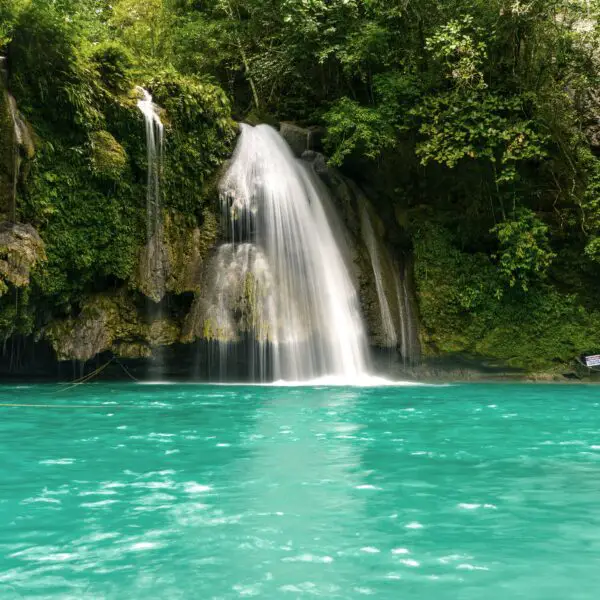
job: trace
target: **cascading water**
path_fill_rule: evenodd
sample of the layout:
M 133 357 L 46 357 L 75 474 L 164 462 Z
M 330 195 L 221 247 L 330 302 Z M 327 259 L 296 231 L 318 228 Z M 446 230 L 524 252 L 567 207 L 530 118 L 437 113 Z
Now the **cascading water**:
M 164 127 L 159 115 L 158 108 L 153 102 L 152 97 L 148 91 L 138 86 L 137 90 L 141 97 L 137 104 L 144 117 L 147 149 L 147 191 L 146 195 L 147 213 L 147 242 L 146 255 L 143 264 L 145 271 L 142 275 L 143 280 L 150 283 L 147 295 L 158 303 L 165 294 L 165 264 L 163 258 L 164 245 L 163 240 L 163 228 L 161 216 L 161 192 L 160 187 L 162 172 L 164 141 Z
M 417 321 L 411 301 L 411 297 L 407 283 L 409 280 L 409 268 L 405 262 L 402 266 L 396 262 L 392 271 L 394 280 L 395 298 L 400 330 L 400 352 L 405 365 L 415 365 L 418 361 L 421 351 L 419 338 Z
M 141 276 L 145 293 L 153 302 L 148 304 L 148 316 L 152 324 L 151 331 L 160 330 L 160 325 L 162 318 L 162 307 L 160 303 L 166 293 L 166 265 L 163 226 L 161 212 L 161 185 L 164 142 L 164 127 L 159 115 L 159 110 L 148 91 L 138 86 L 137 90 L 140 95 L 137 105 L 144 116 L 147 151 L 147 188 L 146 197 L 147 219 L 147 242 L 140 262 Z M 160 345 L 155 340 L 153 353 L 155 361 L 154 375 L 162 378 L 164 367 L 163 353 Z
M 379 251 L 377 242 L 369 214 L 365 203 L 361 198 L 360 202 L 361 224 L 361 230 L 364 242 L 371 261 L 381 316 L 381 322 L 384 339 L 384 343 L 386 347 L 396 347 L 398 339 L 389 303 L 384 286 L 382 271 L 382 258 Z M 388 257 L 384 256 L 384 260 Z
M 414 365 L 419 357 L 420 349 L 416 320 L 407 283 L 409 279 L 409 270 L 405 261 L 401 262 L 393 258 L 385 244 L 379 242 L 375 234 L 371 214 L 365 198 L 359 198 L 359 206 L 361 225 L 361 234 L 371 262 L 379 306 L 381 322 L 382 346 L 389 348 L 398 348 L 405 366 Z
M 17 107 L 16 102 L 13 96 L 8 94 L 8 105 L 13 124 L 13 134 L 14 138 L 13 147 L 13 186 L 11 202 L 11 220 L 16 221 L 16 205 L 17 189 L 21 164 L 20 148 L 23 143 L 23 132 L 25 128 Z
M 229 345 L 249 336 L 253 339 L 252 355 L 258 364 L 255 377 L 298 381 L 328 376 L 350 383 L 360 380 L 367 372 L 366 340 L 356 292 L 323 205 L 323 189 L 313 172 L 302 161 L 295 159 L 285 141 L 270 127 L 241 125 L 241 134 L 231 165 L 221 184 L 221 197 L 230 241 L 219 248 L 209 271 L 215 274 L 202 303 L 202 322 L 205 339 L 213 340 L 227 351 Z

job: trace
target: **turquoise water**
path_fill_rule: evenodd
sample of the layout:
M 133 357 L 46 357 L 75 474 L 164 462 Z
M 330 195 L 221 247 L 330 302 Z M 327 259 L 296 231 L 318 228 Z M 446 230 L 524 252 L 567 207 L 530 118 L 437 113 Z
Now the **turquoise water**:
M 358 389 L 89 384 L 61 392 L 59 386 L 0 386 L 0 403 L 42 404 L 48 407 L 0 407 L 0 599 L 91 599 L 342 598 L 490 600 L 512 598 L 569 600 L 598 598 L 600 576 L 600 388 L 589 386 L 469 385 Z

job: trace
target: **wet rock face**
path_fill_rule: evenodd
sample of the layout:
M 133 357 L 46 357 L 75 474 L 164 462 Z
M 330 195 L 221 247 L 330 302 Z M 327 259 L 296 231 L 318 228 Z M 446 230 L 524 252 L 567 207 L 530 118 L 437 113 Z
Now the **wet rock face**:
M 182 214 L 164 211 L 161 223 L 149 241 L 141 250 L 139 266 L 138 289 L 153 302 L 158 303 L 169 293 L 180 294 L 188 292 L 198 292 L 201 284 L 202 270 L 205 260 L 217 241 L 219 228 L 217 218 L 210 209 L 204 209 L 202 216 L 202 222 L 200 226 L 191 227 Z
M 36 264 L 46 259 L 45 246 L 37 231 L 30 225 L 4 222 L 0 224 L 0 296 L 6 291 L 8 284 L 18 287 L 26 287 L 29 283 L 30 272 Z
M 364 192 L 355 182 L 341 174 L 338 170 L 329 166 L 323 154 L 313 150 L 305 150 L 300 157 L 311 166 L 330 192 L 338 215 L 349 234 L 348 245 L 350 249 L 352 268 L 371 345 L 380 348 L 397 348 L 405 362 L 419 362 L 420 350 L 418 313 L 410 259 L 397 250 L 390 242 L 390 225 L 381 220 Z
M 110 351 L 116 356 L 130 359 L 150 357 L 154 345 L 170 345 L 178 341 L 180 330 L 177 324 L 168 319 L 162 319 L 148 323 L 143 320 L 131 298 L 123 291 L 113 295 L 99 295 L 88 298 L 78 316 L 53 323 L 46 329 L 46 337 L 50 342 L 59 361 L 76 360 L 84 362 L 106 351 Z
M 7 220 L 12 212 L 12 205 L 14 190 L 14 128 L 11 115 L 10 102 L 10 98 L 6 86 L 6 75 L 3 68 L 3 63 L 0 61 L 0 221 L 4 218 Z
M 26 177 L 28 170 L 28 163 L 33 157 L 35 153 L 34 137 L 31 128 L 19 112 L 15 100 L 9 92 L 7 85 L 7 73 L 4 67 L 4 58 L 0 56 L 0 220 L 15 220 L 17 186 Z
M 293 123 L 283 121 L 280 125 L 280 134 L 286 141 L 294 153 L 299 159 L 305 151 L 310 150 L 318 151 L 322 150 L 322 140 L 325 132 L 322 128 L 314 126 L 306 128 L 301 127 Z
M 100 353 L 109 349 L 112 341 L 109 328 L 109 316 L 106 312 L 99 310 L 92 313 L 84 314 L 78 319 L 63 323 L 61 328 L 54 329 L 51 334 L 51 342 L 59 360 L 77 360 L 85 362 Z
M 165 295 L 166 291 L 166 281 L 170 271 L 170 264 L 168 250 L 164 241 L 164 228 L 162 222 L 141 251 L 139 267 L 139 288 L 141 292 L 155 303 L 159 303 Z

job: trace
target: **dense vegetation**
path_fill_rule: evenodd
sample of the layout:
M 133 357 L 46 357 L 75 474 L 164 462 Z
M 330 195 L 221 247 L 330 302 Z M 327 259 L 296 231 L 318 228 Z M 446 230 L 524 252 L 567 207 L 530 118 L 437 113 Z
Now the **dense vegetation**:
M 532 370 L 561 368 L 579 354 L 600 349 L 600 164 L 595 152 L 600 150 L 600 101 L 596 96 L 600 73 L 596 0 L 234 0 L 0 0 L 0 49 L 8 55 L 11 91 L 36 134 L 38 149 L 27 184 L 20 191 L 18 219 L 36 225 L 47 245 L 48 261 L 36 271 L 17 320 L 12 297 L 0 312 L 1 336 L 42 327 L 52 318 L 78 309 L 86 293 L 132 283 L 139 246 L 144 242 L 144 135 L 131 91 L 135 84 L 148 86 L 169 116 L 165 206 L 191 221 L 202 222 L 208 183 L 230 148 L 233 129 L 231 119 L 273 122 L 284 120 L 326 126 L 325 146 L 331 163 L 350 173 L 369 193 L 388 228 L 388 241 L 400 252 L 413 253 L 425 347 L 430 354 L 458 352 L 494 358 Z

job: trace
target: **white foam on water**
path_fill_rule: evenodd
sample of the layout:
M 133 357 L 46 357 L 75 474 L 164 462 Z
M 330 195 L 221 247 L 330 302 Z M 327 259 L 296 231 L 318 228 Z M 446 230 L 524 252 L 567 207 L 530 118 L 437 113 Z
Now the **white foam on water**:
M 279 380 L 267 385 L 275 387 L 358 387 L 362 388 L 379 387 L 403 387 L 424 386 L 433 385 L 425 383 L 413 381 L 396 381 L 377 376 L 363 374 L 355 377 L 351 377 L 331 375 L 316 378 L 302 381 L 295 381 Z
M 208 485 L 204 485 L 194 482 L 187 482 L 184 486 L 184 491 L 189 494 L 193 494 L 206 493 L 212 491 L 212 486 Z
M 160 548 L 163 545 L 156 542 L 138 542 L 131 545 L 129 549 L 136 552 L 143 551 L 151 550 Z
M 276 387 L 320 388 L 333 387 L 368 388 L 378 388 L 383 387 L 394 388 L 417 387 L 452 387 L 454 384 L 444 383 L 435 383 L 406 380 L 393 380 L 377 376 L 365 375 L 358 377 L 347 378 L 343 376 L 337 376 L 331 375 L 305 380 L 285 380 L 281 379 L 270 383 L 240 382 L 208 382 L 188 381 L 138 382 L 137 385 L 170 385 L 204 387 L 249 387 L 253 388 Z M 166 403 L 153 403 L 153 406 L 170 406 Z M 416 410 L 411 408 L 404 410 L 412 411 Z
M 401 559 L 400 562 L 405 565 L 411 567 L 419 567 L 420 563 L 416 560 L 412 559 Z

